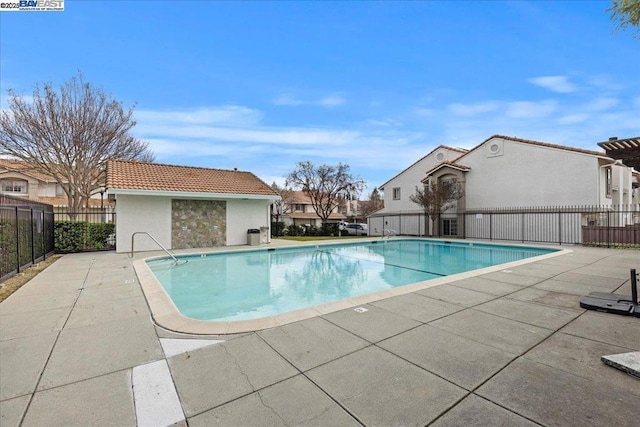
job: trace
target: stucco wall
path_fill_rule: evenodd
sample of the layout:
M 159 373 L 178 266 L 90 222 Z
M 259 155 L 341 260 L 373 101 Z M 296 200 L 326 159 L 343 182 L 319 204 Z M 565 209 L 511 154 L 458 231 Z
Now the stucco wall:
M 600 191 L 598 159 L 594 156 L 499 139 L 491 139 L 459 161 L 472 169 L 466 175 L 465 201 L 467 209 L 503 207 L 554 206 L 565 205 L 587 205 L 598 204 Z M 499 147 L 498 153 L 491 153 L 490 148 L 495 142 Z
M 171 249 L 171 198 L 167 197 L 141 196 L 117 195 L 116 210 L 116 252 L 127 252 L 131 250 L 131 237 L 134 232 L 143 231 L 150 233 L 156 240 L 166 248 Z M 158 246 L 145 235 L 137 235 L 135 239 L 135 251 L 159 250 Z
M 421 180 L 426 177 L 426 172 L 434 167 L 442 161 L 452 161 L 461 155 L 462 153 L 441 147 L 408 168 L 399 175 L 388 182 L 384 187 L 384 209 L 380 213 L 404 211 L 405 212 L 421 212 L 422 210 L 419 206 L 409 200 L 409 196 L 415 192 L 415 187 L 422 185 Z M 393 188 L 401 187 L 401 195 L 400 200 L 393 200 Z M 439 154 L 442 154 L 439 161 L 437 160 Z
M 117 252 L 126 252 L 131 250 L 131 234 L 138 231 L 145 231 L 149 233 L 168 249 L 174 249 L 172 238 L 172 197 L 127 195 L 118 194 L 116 206 L 116 234 Z M 247 230 L 253 228 L 270 227 L 270 221 L 269 210 L 270 200 L 252 200 L 230 199 L 220 203 L 226 203 L 226 241 L 220 244 L 225 245 L 247 245 Z M 135 239 L 135 251 L 159 250 L 158 246 L 146 236 L 138 235 Z M 268 241 L 268 229 L 263 234 L 263 241 Z
M 243 245 L 247 244 L 247 229 L 258 229 L 261 227 L 270 227 L 270 217 L 269 213 L 270 201 L 266 200 L 247 200 L 231 199 L 227 201 L 227 245 Z M 270 239 L 267 234 L 266 240 Z

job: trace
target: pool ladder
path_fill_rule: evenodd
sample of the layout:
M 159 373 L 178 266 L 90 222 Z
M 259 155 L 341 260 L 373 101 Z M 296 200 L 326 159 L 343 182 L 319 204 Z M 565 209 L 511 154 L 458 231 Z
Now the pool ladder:
M 172 253 L 161 244 L 152 236 L 147 232 L 134 232 L 131 237 L 131 255 L 129 256 L 133 257 L 134 253 L 134 237 L 138 234 L 144 234 L 148 236 L 150 238 L 166 253 L 172 258 L 176 265 L 177 265 L 179 261 L 178 260 Z
M 396 230 L 388 229 L 383 229 L 382 231 L 382 235 L 383 239 L 386 235 L 387 239 L 391 237 L 392 236 L 397 236 L 397 234 Z

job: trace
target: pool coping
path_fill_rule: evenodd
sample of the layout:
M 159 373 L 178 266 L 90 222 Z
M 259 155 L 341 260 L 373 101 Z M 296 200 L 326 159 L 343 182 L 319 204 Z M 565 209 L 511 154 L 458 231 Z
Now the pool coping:
M 206 321 L 189 318 L 180 312 L 149 267 L 146 261 L 166 257 L 156 255 L 132 261 L 133 266 L 148 304 L 154 324 L 171 331 L 197 335 L 225 335 L 258 331 L 284 325 L 377 301 L 481 275 L 499 271 L 574 252 L 569 249 L 552 248 L 557 250 L 553 252 L 519 260 L 397 287 L 315 306 L 257 319 L 227 322 Z M 256 247 L 225 247 L 223 251 L 210 249 L 202 249 L 195 252 L 188 252 L 177 256 L 217 253 L 232 253 L 268 250 L 264 246 Z M 551 249 L 547 246 L 523 244 L 513 244 L 464 240 L 459 242 L 476 244 Z M 346 242 L 323 241 L 321 242 L 302 242 L 298 245 L 287 246 L 288 248 L 342 244 Z M 412 239 L 448 242 L 452 240 L 414 237 L 399 237 L 385 240 L 401 240 Z M 363 239 L 362 242 L 380 241 L 381 239 Z

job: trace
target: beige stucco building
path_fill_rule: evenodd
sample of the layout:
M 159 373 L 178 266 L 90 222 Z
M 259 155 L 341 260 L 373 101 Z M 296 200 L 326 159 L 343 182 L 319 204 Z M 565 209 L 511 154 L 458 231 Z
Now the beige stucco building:
M 260 243 L 268 243 L 270 238 L 270 206 L 273 200 L 279 199 L 279 195 L 252 173 L 235 170 L 226 170 L 112 160 L 107 163 L 107 186 L 116 203 L 117 220 L 116 225 L 116 246 L 118 253 L 131 251 L 132 236 L 136 233 L 134 246 L 136 251 L 159 250 L 158 246 L 149 236 L 168 249 L 176 249 L 247 244 L 247 233 L 249 229 L 260 230 Z
M 639 173 L 632 168 L 600 151 L 589 150 L 500 135 L 493 135 L 470 150 L 440 146 L 381 186 L 384 190 L 385 208 L 369 217 L 369 228 L 373 234 L 382 234 L 382 229 L 414 229 L 410 234 L 428 234 L 422 221 L 406 216 L 402 225 L 400 214 L 422 213 L 421 207 L 410 201 L 409 196 L 415 192 L 416 186 L 447 180 L 455 180 L 462 188 L 464 195 L 457 203 L 457 211 L 477 211 L 495 209 L 508 209 L 521 210 L 530 208 L 596 206 L 625 206 L 632 211 L 636 211 L 640 202 L 640 191 L 638 187 Z M 630 225 L 635 220 L 633 214 L 619 219 L 620 226 Z M 456 224 L 450 223 L 444 227 L 454 235 L 459 234 Z

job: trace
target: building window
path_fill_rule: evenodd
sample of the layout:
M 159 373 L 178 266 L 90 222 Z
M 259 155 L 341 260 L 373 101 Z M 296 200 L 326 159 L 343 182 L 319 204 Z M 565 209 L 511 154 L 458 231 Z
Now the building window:
M 458 232 L 457 227 L 457 219 L 443 219 L 442 222 L 442 235 L 447 236 L 457 236 Z
M 2 192 L 12 193 L 27 194 L 27 181 L 21 180 L 5 180 L 7 179 L 1 181 L 1 188 Z
M 294 204 L 293 206 L 293 210 L 296 212 L 304 212 L 304 205 L 302 204 Z
M 397 188 L 393 188 L 393 200 L 400 200 L 401 196 L 401 188 L 399 187 L 395 187 Z
M 605 179 L 606 195 L 607 199 L 612 197 L 612 168 L 608 166 L 605 170 L 606 175 Z

